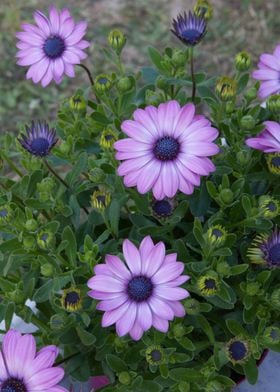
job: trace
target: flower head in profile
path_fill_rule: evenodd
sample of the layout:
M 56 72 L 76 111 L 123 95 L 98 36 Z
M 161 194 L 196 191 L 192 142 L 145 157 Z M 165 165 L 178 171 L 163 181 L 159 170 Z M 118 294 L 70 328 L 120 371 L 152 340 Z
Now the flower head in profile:
M 2 346 L 0 353 L 0 371 L 1 375 L 0 384 L 0 392 L 42 392 L 46 391 L 67 392 L 66 388 L 56 385 L 64 378 L 64 370 L 59 367 L 52 367 L 59 352 L 57 346 L 46 346 L 36 353 L 36 344 L 35 339 L 31 334 L 21 335 L 18 331 L 10 330 L 4 335 Z
M 266 234 L 263 234 L 256 237 L 251 246 L 248 250 L 247 254 L 249 258 L 252 263 L 257 264 L 265 265 L 270 268 L 280 268 L 280 233 L 277 227 L 270 235 Z
M 264 121 L 265 129 L 256 137 L 246 139 L 246 144 L 250 147 L 259 150 L 263 151 L 265 153 L 280 153 L 280 123 L 273 121 Z
M 192 194 L 195 186 L 200 186 L 200 176 L 207 176 L 216 169 L 208 157 L 217 154 L 220 148 L 212 142 L 218 137 L 218 132 L 204 116 L 195 116 L 195 106 L 190 103 L 185 105 L 181 108 L 177 101 L 173 100 L 168 102 L 160 104 L 158 108 L 149 105 L 144 109 L 137 109 L 134 113 L 134 120 L 127 120 L 122 123 L 122 129 L 129 137 L 118 141 L 113 145 L 117 151 L 116 159 L 123 161 L 118 168 L 118 174 L 124 177 L 124 184 L 128 187 L 137 186 L 138 192 L 143 194 L 152 189 L 154 197 L 159 201 L 166 197 L 173 198 L 178 190 L 186 194 Z
M 32 122 L 31 128 L 26 126 L 26 134 L 21 134 L 18 139 L 18 140 L 24 149 L 33 155 L 40 157 L 48 156 L 50 152 L 53 147 L 54 147 L 58 140 L 55 129 L 50 129 L 48 124 L 46 122 L 42 122 L 38 121 L 39 122 Z
M 145 331 L 149 330 L 152 326 L 162 332 L 167 332 L 169 327 L 169 321 L 185 315 L 185 309 L 179 301 L 189 296 L 188 290 L 178 287 L 189 279 L 189 276 L 181 275 L 184 269 L 184 263 L 178 262 L 176 253 L 166 255 L 164 242 L 160 242 L 155 245 L 149 235 L 141 241 L 139 249 L 127 238 L 123 243 L 123 253 L 126 264 L 117 256 L 107 255 L 104 264 L 97 265 L 94 269 L 95 275 L 87 282 L 91 290 L 88 294 L 94 299 L 101 300 L 96 308 L 105 312 L 102 319 L 102 326 L 107 327 L 116 323 L 116 331 L 119 336 L 123 336 L 129 333 L 132 339 L 139 340 Z
M 61 82 L 64 74 L 70 77 L 75 77 L 74 65 L 79 63 L 88 56 L 83 50 L 89 46 L 89 41 L 82 40 L 86 32 L 87 23 L 83 21 L 76 24 L 67 8 L 60 11 L 55 7 L 51 6 L 49 12 L 49 19 L 40 11 L 34 11 L 34 18 L 36 25 L 26 23 L 22 24 L 23 31 L 17 33 L 16 35 L 19 40 L 17 46 L 19 50 L 16 55 L 18 59 L 17 65 L 30 67 L 26 76 L 27 79 L 32 79 L 34 83 L 40 83 L 44 88 L 53 80 L 58 84 Z
M 189 46 L 194 46 L 198 44 L 202 39 L 206 33 L 206 29 L 207 25 L 206 20 L 203 16 L 198 16 L 197 14 L 190 12 L 187 15 L 186 11 L 183 15 L 178 15 L 177 19 L 173 19 L 173 29 L 170 31 L 185 44 Z
M 256 79 L 262 82 L 258 93 L 260 98 L 264 99 L 270 96 L 270 95 L 280 93 L 280 80 L 279 76 L 280 70 L 280 44 L 275 49 L 273 54 L 263 54 L 260 56 L 260 60 L 258 64 L 259 69 L 254 71 L 251 75 Z

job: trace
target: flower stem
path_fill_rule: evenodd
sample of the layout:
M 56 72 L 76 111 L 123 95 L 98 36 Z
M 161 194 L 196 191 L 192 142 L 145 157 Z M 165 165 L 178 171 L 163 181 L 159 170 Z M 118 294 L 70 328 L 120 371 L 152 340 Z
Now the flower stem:
M 194 70 L 194 60 L 193 51 L 193 47 L 190 47 L 189 51 L 190 57 L 190 65 L 192 81 L 192 102 L 196 101 L 195 100 L 196 90 L 196 84 Z
M 23 174 L 17 167 L 9 157 L 2 151 L 1 152 L 1 156 L 8 164 L 11 168 L 13 170 L 21 177 L 23 177 Z
M 92 86 L 94 86 L 94 81 L 91 73 L 89 69 L 83 64 L 76 64 L 85 70 L 87 74 L 89 79 Z

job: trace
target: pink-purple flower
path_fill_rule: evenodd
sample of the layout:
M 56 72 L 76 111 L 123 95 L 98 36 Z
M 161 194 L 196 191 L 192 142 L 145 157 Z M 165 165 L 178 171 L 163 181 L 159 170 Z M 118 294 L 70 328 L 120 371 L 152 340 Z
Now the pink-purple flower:
M 89 46 L 89 42 L 83 39 L 86 32 L 87 23 L 83 21 L 76 24 L 67 8 L 59 11 L 56 7 L 51 6 L 49 12 L 49 19 L 40 11 L 34 11 L 34 17 L 36 25 L 26 23 L 22 24 L 23 31 L 17 33 L 16 35 L 19 40 L 17 44 L 19 50 L 17 54 L 18 59 L 17 64 L 23 66 L 30 66 L 26 76 L 27 79 L 32 79 L 34 83 L 40 83 L 44 88 L 53 80 L 58 84 L 61 82 L 64 74 L 70 77 L 75 77 L 74 65 L 79 63 L 88 56 L 83 50 Z
M 246 140 L 246 144 L 250 147 L 260 150 L 266 153 L 271 153 L 280 152 L 280 124 L 276 122 L 272 121 L 268 121 L 264 122 L 265 125 L 265 129 L 256 137 L 250 138 Z
M 59 367 L 53 367 L 54 362 L 58 354 L 58 348 L 54 345 L 43 347 L 36 355 L 36 343 L 34 338 L 31 334 L 21 335 L 17 330 L 10 330 L 4 335 L 2 346 L 0 353 L 0 392 L 7 392 L 67 392 L 67 390 L 57 384 L 61 381 L 64 376 L 64 370 Z
M 116 323 L 116 331 L 119 336 L 123 336 L 129 333 L 132 339 L 139 340 L 145 331 L 149 330 L 152 326 L 162 332 L 168 332 L 169 321 L 185 315 L 185 309 L 179 301 L 189 296 L 188 291 L 179 286 L 188 280 L 190 276 L 182 275 L 185 266 L 182 262 L 178 262 L 176 253 L 166 255 L 164 242 L 160 242 L 155 245 L 150 236 L 146 236 L 141 243 L 139 249 L 127 238 L 123 243 L 123 254 L 126 264 L 118 256 L 106 255 L 105 264 L 100 264 L 94 267 L 95 275 L 87 282 L 91 290 L 88 294 L 92 297 L 100 301 L 97 305 L 97 309 L 105 312 L 102 318 L 102 326 L 107 327 Z
M 278 45 L 272 54 L 263 54 L 260 56 L 260 60 L 258 64 L 259 69 L 253 72 L 252 76 L 256 79 L 261 81 L 261 85 L 259 91 L 259 97 L 264 99 L 273 94 L 276 94 L 280 92 L 280 45 Z
M 195 186 L 200 186 L 200 176 L 207 176 L 216 169 L 208 157 L 217 154 L 220 148 L 212 142 L 218 137 L 218 132 L 204 116 L 195 114 L 195 106 L 190 103 L 185 105 L 181 108 L 177 101 L 173 100 L 160 104 L 158 108 L 149 105 L 144 109 L 137 109 L 134 113 L 134 120 L 125 120 L 120 127 L 129 137 L 118 141 L 113 145 L 117 151 L 116 159 L 123 161 L 118 168 L 118 174 L 124 177 L 124 184 L 128 187 L 137 186 L 138 192 L 143 194 L 152 189 L 154 197 L 159 200 L 167 197 L 172 198 L 178 190 L 186 194 L 192 194 Z

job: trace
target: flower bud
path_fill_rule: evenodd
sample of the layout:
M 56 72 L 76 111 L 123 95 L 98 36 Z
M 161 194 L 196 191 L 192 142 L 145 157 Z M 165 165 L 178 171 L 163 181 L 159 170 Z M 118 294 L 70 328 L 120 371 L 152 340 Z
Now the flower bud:
M 206 237 L 209 243 L 214 246 L 221 246 L 224 242 L 226 238 L 227 233 L 225 229 L 220 225 L 214 225 L 207 230 Z
M 160 104 L 162 101 L 162 99 L 160 95 L 154 91 L 152 90 L 147 89 L 145 93 L 145 103 L 148 105 L 152 105 L 156 106 Z
M 222 262 L 218 263 L 218 264 L 216 269 L 218 274 L 225 276 L 229 276 L 231 272 L 231 268 L 229 264 L 226 262 Z
M 100 182 L 104 181 L 105 177 L 105 173 L 104 172 L 101 168 L 97 167 L 90 170 L 89 175 L 91 181 L 96 183 L 100 183 Z
M 267 195 L 264 195 L 260 197 L 259 202 L 259 211 L 260 215 L 266 218 L 271 219 L 272 219 L 278 216 L 280 212 L 280 206 L 278 200 L 275 199 Z
M 235 80 L 229 77 L 225 76 L 221 77 L 217 80 L 215 89 L 216 93 L 220 98 L 223 101 L 230 101 L 235 99 L 237 92 L 237 84 Z
M 40 248 L 46 250 L 44 249 L 48 249 L 53 241 L 54 237 L 52 233 L 47 231 L 41 231 L 37 236 L 37 243 Z
M 196 299 L 190 298 L 186 300 L 185 299 L 184 305 L 186 312 L 186 314 L 191 315 L 196 315 L 200 313 L 200 304 Z
M 226 103 L 225 108 L 226 114 L 230 114 L 234 112 L 235 107 L 235 103 L 231 101 L 227 102 Z
M 108 38 L 108 42 L 111 47 L 111 48 L 115 50 L 117 54 L 120 54 L 122 50 L 126 43 L 126 38 L 125 36 L 121 31 L 117 30 L 113 30 L 109 33 Z
M 100 146 L 105 150 L 111 150 L 115 142 L 117 141 L 118 137 L 118 136 L 114 130 L 110 128 L 107 128 L 102 131 L 100 139 Z
M 129 91 L 132 87 L 133 84 L 131 79 L 128 77 L 122 77 L 117 83 L 117 89 L 122 93 Z
M 187 60 L 187 56 L 186 52 L 185 52 L 181 50 L 175 50 L 172 56 L 172 61 L 175 66 L 180 67 L 184 67 L 186 64 Z
M 252 87 L 245 92 L 245 97 L 246 99 L 251 101 L 252 100 L 256 98 L 258 93 L 258 90 L 254 87 Z
M 280 310 L 280 288 L 277 288 L 279 289 L 274 290 L 271 295 L 270 301 L 269 302 L 274 309 L 279 310 Z
M 260 283 L 256 282 L 248 282 L 246 286 L 246 292 L 249 296 L 253 296 L 257 295 L 260 291 L 261 286 Z
M 248 131 L 252 130 L 255 126 L 255 119 L 250 115 L 246 115 L 242 117 L 241 122 L 241 128 Z
M 271 315 L 267 307 L 263 305 L 259 305 L 257 309 L 256 314 L 257 318 L 260 319 L 266 320 L 266 321 L 270 319 Z
M 98 210 L 103 211 L 108 207 L 111 201 L 111 193 L 107 192 L 109 191 L 104 191 L 98 190 L 96 191 L 94 191 L 91 197 L 91 201 L 92 207 Z
M 251 152 L 246 150 L 241 150 L 236 153 L 237 162 L 242 166 L 246 166 L 249 162 L 251 158 Z
M 59 147 L 59 151 L 64 155 L 66 155 L 70 153 L 72 148 L 67 141 L 64 141 L 60 143 Z
M 76 94 L 70 98 L 69 103 L 70 108 L 74 111 L 81 112 L 85 112 L 87 107 L 87 102 L 83 96 L 79 94 Z
M 272 95 L 268 98 L 266 102 L 268 110 L 273 114 L 277 115 L 280 114 L 280 94 L 276 94 L 278 95 Z
M 106 74 L 99 74 L 95 79 L 94 83 L 94 87 L 96 91 L 102 93 L 107 91 L 111 89 L 112 83 L 111 78 Z
M 279 152 L 275 152 L 277 153 L 266 154 L 266 159 L 269 171 L 273 174 L 278 175 L 280 175 L 280 154 Z
M 161 75 L 159 75 L 156 80 L 156 85 L 159 89 L 163 89 L 164 90 L 169 87 L 169 84 L 168 84 L 165 76 Z
M 51 329 L 55 330 L 59 330 L 63 328 L 65 324 L 66 321 L 64 315 L 60 314 L 55 314 L 57 315 L 52 316 L 50 320 L 50 325 Z
M 211 5 L 208 0 L 197 0 L 197 2 L 194 7 L 194 13 L 198 16 L 207 20 L 207 21 L 211 19 L 213 14 L 213 9 Z
M 53 276 L 54 270 L 54 269 L 53 265 L 49 263 L 46 263 L 42 265 L 41 264 L 40 271 L 43 277 L 49 277 Z
M 186 329 L 184 325 L 180 323 L 179 324 L 175 324 L 173 327 L 173 331 L 175 338 L 180 338 L 184 336 L 186 331 Z
M 280 343 L 280 330 L 278 327 L 274 326 L 270 326 L 265 329 L 263 336 L 263 340 L 265 344 L 276 344 Z
M 34 248 L 35 245 L 35 241 L 34 237 L 30 236 L 26 236 L 25 238 L 24 236 L 23 242 L 23 246 L 26 251 L 28 251 Z
M 25 228 L 29 231 L 33 231 L 32 232 L 36 230 L 38 226 L 38 225 L 37 221 L 33 219 L 28 219 L 30 220 L 27 220 L 25 224 Z
M 234 195 L 231 189 L 227 188 L 228 189 L 222 189 L 220 193 L 221 200 L 226 204 L 228 204 L 232 203 L 234 199 Z
M 124 385 L 129 385 L 131 381 L 131 377 L 129 373 L 125 371 L 124 371 L 119 374 L 118 373 L 119 382 Z
M 13 215 L 11 207 L 10 208 L 9 204 L 5 204 L 0 206 L 0 225 L 3 224 L 7 223 L 11 220 Z
M 241 51 L 243 52 L 238 53 L 235 58 L 235 66 L 237 70 L 241 72 L 249 70 L 251 65 L 251 56 L 245 51 Z

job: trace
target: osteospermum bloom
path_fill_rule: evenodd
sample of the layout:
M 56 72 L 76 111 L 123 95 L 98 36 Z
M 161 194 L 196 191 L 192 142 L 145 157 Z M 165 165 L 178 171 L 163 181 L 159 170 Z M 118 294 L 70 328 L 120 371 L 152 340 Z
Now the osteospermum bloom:
M 273 94 L 276 94 L 280 92 L 280 80 L 279 76 L 280 72 L 280 44 L 275 49 L 273 54 L 263 54 L 260 56 L 260 60 L 258 64 L 258 69 L 252 73 L 253 78 L 261 81 L 261 85 L 258 93 L 260 98 L 264 99 Z
M 195 13 L 189 12 L 187 15 L 186 11 L 183 15 L 178 15 L 177 19 L 173 19 L 173 30 L 170 31 L 185 44 L 190 46 L 194 46 L 199 43 L 206 33 L 206 26 L 207 26 L 205 18 L 201 16 L 196 15 Z
M 175 316 L 182 318 L 185 314 L 185 309 L 179 301 L 189 296 L 188 291 L 178 286 L 187 281 L 189 276 L 181 275 L 184 269 L 184 264 L 177 261 L 176 253 L 166 255 L 164 242 L 160 242 L 155 245 L 149 235 L 142 240 L 139 249 L 127 239 L 123 243 L 123 253 L 126 265 L 117 256 L 107 255 L 104 264 L 97 265 L 94 269 L 95 275 L 87 282 L 90 288 L 89 295 L 93 298 L 101 301 L 97 306 L 98 310 L 105 311 L 102 320 L 102 326 L 107 327 L 116 323 L 116 331 L 119 336 L 123 336 L 129 333 L 132 339 L 139 340 L 145 331 L 149 330 L 152 326 L 162 332 L 168 332 L 169 320 L 173 320 Z
M 10 330 L 4 335 L 2 346 L 0 353 L 0 392 L 7 392 L 67 392 L 66 388 L 56 385 L 64 378 L 64 370 L 59 367 L 53 367 L 54 362 L 59 352 L 57 347 L 52 345 L 44 347 L 36 354 L 36 344 L 35 339 L 32 335 L 28 334 L 22 336 L 18 331 Z
M 270 235 L 264 234 L 257 236 L 255 240 L 253 241 L 252 245 L 248 250 L 247 254 L 252 263 L 266 265 L 271 268 L 280 268 L 280 231 L 276 228 Z
M 250 355 L 249 347 L 249 343 L 243 339 L 241 338 L 235 337 L 230 340 L 226 345 L 226 352 L 229 359 L 234 365 L 239 364 L 241 364 L 247 361 L 247 360 Z
M 165 197 L 173 198 L 178 189 L 186 194 L 192 194 L 195 186 L 200 185 L 200 176 L 205 176 L 214 171 L 215 167 L 208 157 L 217 154 L 220 148 L 212 142 L 218 136 L 218 132 L 204 116 L 195 116 L 195 106 L 190 103 L 185 105 L 181 108 L 177 101 L 174 100 L 160 104 L 158 108 L 149 105 L 144 109 L 137 109 L 134 113 L 134 120 L 127 120 L 122 123 L 121 128 L 129 137 L 118 141 L 114 144 L 116 151 L 116 159 L 123 161 L 118 169 L 118 174 L 124 177 L 124 184 L 128 187 L 137 186 L 137 191 L 143 194 L 152 189 L 154 197 L 159 200 Z
M 82 39 L 86 32 L 87 23 L 83 21 L 76 24 L 67 8 L 60 11 L 55 7 L 51 6 L 49 12 L 49 19 L 40 11 L 34 11 L 34 17 L 36 25 L 26 23 L 22 24 L 23 31 L 16 34 L 19 41 L 17 44 L 19 50 L 17 54 L 18 60 L 17 64 L 23 66 L 30 66 L 26 76 L 27 79 L 32 79 L 34 83 L 40 83 L 44 88 L 53 80 L 58 84 L 61 82 L 64 74 L 70 77 L 75 77 L 74 64 L 80 64 L 81 60 L 85 59 L 87 56 L 83 50 L 89 46 L 89 42 Z
M 39 122 L 32 122 L 31 128 L 26 126 L 26 134 L 21 134 L 18 139 L 23 148 L 33 155 L 41 157 L 48 155 L 53 147 L 54 147 L 58 140 L 55 129 L 50 129 L 48 124 L 46 122 L 42 122 L 38 121 Z
M 246 144 L 250 147 L 255 149 L 260 150 L 266 153 L 280 153 L 280 123 L 273 121 L 264 121 L 265 129 L 256 137 L 246 139 Z

